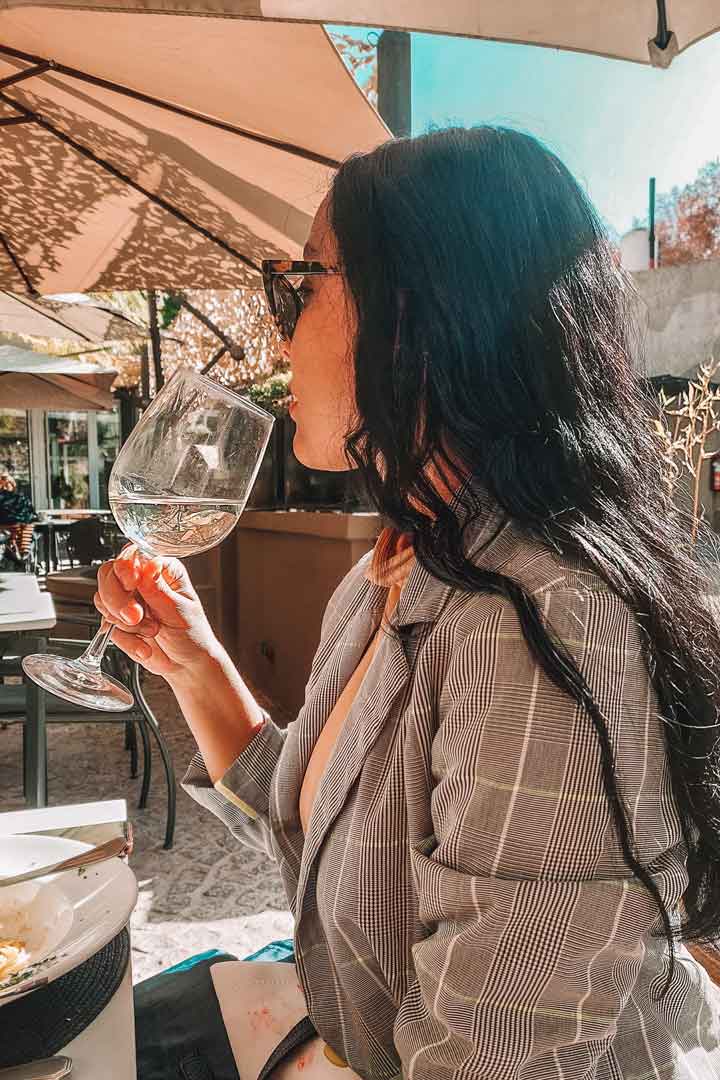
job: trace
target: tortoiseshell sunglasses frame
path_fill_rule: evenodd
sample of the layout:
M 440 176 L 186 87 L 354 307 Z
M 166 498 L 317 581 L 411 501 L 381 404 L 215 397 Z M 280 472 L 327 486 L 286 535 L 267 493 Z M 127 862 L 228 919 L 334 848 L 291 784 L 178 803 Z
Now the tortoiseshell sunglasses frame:
M 263 260 L 261 265 L 264 289 L 270 312 L 283 339 L 287 341 L 291 340 L 299 317 L 304 307 L 302 298 L 289 280 L 287 275 L 324 275 L 341 273 L 338 269 L 325 266 L 323 262 L 302 260 L 281 260 Z M 295 306 L 295 313 L 292 328 L 288 331 L 284 326 L 276 302 L 272 285 L 279 280 L 292 296 Z

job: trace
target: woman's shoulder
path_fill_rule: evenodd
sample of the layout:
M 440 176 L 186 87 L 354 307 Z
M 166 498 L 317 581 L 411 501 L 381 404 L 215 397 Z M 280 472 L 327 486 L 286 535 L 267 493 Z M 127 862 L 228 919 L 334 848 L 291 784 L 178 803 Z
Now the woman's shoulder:
M 517 583 L 538 607 L 542 616 L 552 622 L 558 632 L 566 632 L 593 617 L 593 613 L 600 612 L 604 621 L 626 622 L 632 614 L 626 604 L 610 587 L 588 561 L 575 554 L 556 550 L 540 539 L 529 535 L 515 522 L 507 521 L 492 538 L 491 542 L 473 546 L 472 538 L 467 551 L 468 560 L 478 567 Z M 507 627 L 517 619 L 512 602 L 500 593 L 489 590 L 470 592 L 441 582 L 420 566 L 414 571 L 408 588 L 413 597 L 410 607 L 432 612 L 432 620 L 442 632 L 450 629 L 461 637 L 486 626 L 490 633 L 500 612 L 505 616 L 503 626 Z M 384 592 L 371 581 L 374 548 L 356 562 L 335 588 L 327 605 L 323 619 L 323 635 L 337 619 L 341 619 L 361 601 L 365 593 Z M 372 596 L 365 596 L 364 603 L 372 604 Z
M 640 652 L 640 636 L 632 610 L 588 561 L 577 554 L 557 550 L 540 539 L 527 534 L 516 523 L 508 522 L 496 544 L 469 554 L 470 561 L 480 569 L 485 569 L 520 586 L 524 594 L 535 604 L 543 621 L 551 627 L 555 634 L 570 645 L 590 635 L 610 645 L 621 643 L 632 652 Z M 460 640 L 472 635 L 482 637 L 488 634 L 504 635 L 508 641 L 516 634 L 521 638 L 519 615 L 512 600 L 502 592 L 486 591 L 471 593 L 453 589 L 437 623 L 441 632 L 450 632 Z

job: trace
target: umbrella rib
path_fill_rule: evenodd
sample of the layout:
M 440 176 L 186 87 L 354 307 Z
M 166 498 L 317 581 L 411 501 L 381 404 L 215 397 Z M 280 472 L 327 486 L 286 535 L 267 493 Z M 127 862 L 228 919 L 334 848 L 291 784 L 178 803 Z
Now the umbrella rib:
M 0 90 L 32 77 L 42 74 L 52 66 L 49 61 L 39 61 L 37 64 L 30 68 L 16 73 L 10 76 L 0 79 Z
M 211 369 L 215 366 L 228 350 L 223 343 L 201 370 L 200 375 L 207 375 Z
M 48 310 L 41 309 L 39 313 L 45 318 L 75 335 L 77 337 L 92 344 L 96 344 L 95 340 L 71 324 L 67 323 L 58 315 Z M 5 295 L 11 295 L 14 301 L 21 304 L 38 314 L 38 308 L 28 304 L 24 297 L 16 293 L 9 294 L 5 293 Z
M 33 378 L 37 379 L 56 388 L 60 385 L 52 380 L 58 377 L 69 380 L 72 384 L 77 384 L 82 389 L 77 395 L 82 398 L 84 396 L 82 390 L 93 389 L 103 389 L 100 387 L 95 386 L 84 381 L 82 377 L 65 372 L 61 372 L 54 376 L 46 374 L 31 372 L 26 373 L 31 374 Z M 16 372 L 4 372 L 4 374 L 19 374 Z
M 202 311 L 194 305 L 184 296 L 182 298 L 182 306 L 222 342 L 225 349 L 234 357 L 242 347 L 237 346 L 235 342 Z
M 0 244 L 6 253 L 25 285 L 31 296 L 36 297 L 40 295 L 38 291 L 33 284 L 30 278 L 12 249 L 7 239 L 4 234 L 0 231 Z
M 194 120 L 198 122 L 265 145 L 331 168 L 339 168 L 340 161 L 293 144 L 241 128 L 224 121 L 144 93 L 74 68 L 0 44 L 0 53 L 40 67 L 44 65 L 56 73 L 94 85 Z M 29 74 L 33 75 L 43 73 L 34 70 Z
M 194 220 L 167 200 L 144 187 L 127 174 L 58 128 L 39 113 L 10 98 L 0 89 L 0 101 L 10 106 L 86 158 L 99 166 L 159 207 L 163 209 L 249 267 L 259 273 L 260 269 L 253 261 L 224 240 Z M 5 242 L 4 245 L 9 256 L 28 285 L 29 280 Z

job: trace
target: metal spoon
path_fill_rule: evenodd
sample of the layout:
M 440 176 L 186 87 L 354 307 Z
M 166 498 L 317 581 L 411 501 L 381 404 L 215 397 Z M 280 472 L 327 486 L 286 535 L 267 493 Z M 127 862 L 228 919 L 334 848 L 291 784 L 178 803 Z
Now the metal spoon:
M 81 852 L 74 856 L 57 863 L 41 867 L 37 867 L 23 873 L 8 877 L 0 877 L 0 888 L 17 884 L 48 875 L 76 868 L 85 867 L 115 857 L 121 857 L 130 854 L 133 845 L 131 829 L 128 822 L 128 835 L 124 837 L 116 837 L 94 848 Z

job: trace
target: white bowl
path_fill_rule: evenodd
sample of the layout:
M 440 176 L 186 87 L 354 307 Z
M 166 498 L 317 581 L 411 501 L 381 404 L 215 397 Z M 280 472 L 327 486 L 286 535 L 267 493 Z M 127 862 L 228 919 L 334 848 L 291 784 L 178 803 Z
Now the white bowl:
M 34 955 L 26 969 L 0 983 L 0 1006 L 65 974 L 93 955 L 117 935 L 127 923 L 137 898 L 137 883 L 134 875 L 125 862 L 115 858 L 83 868 L 50 875 L 16 886 L 1 886 L 2 877 L 53 864 L 88 850 L 91 845 L 62 837 L 31 835 L 0 837 L 0 912 L 4 912 L 5 920 L 0 936 L 25 940 Z
M 24 942 L 29 964 L 36 964 L 51 956 L 70 931 L 74 916 L 73 906 L 64 892 L 51 882 L 39 880 L 6 887 L 0 887 L 0 939 L 18 939 Z M 16 976 L 12 975 L 0 981 L 0 989 Z

